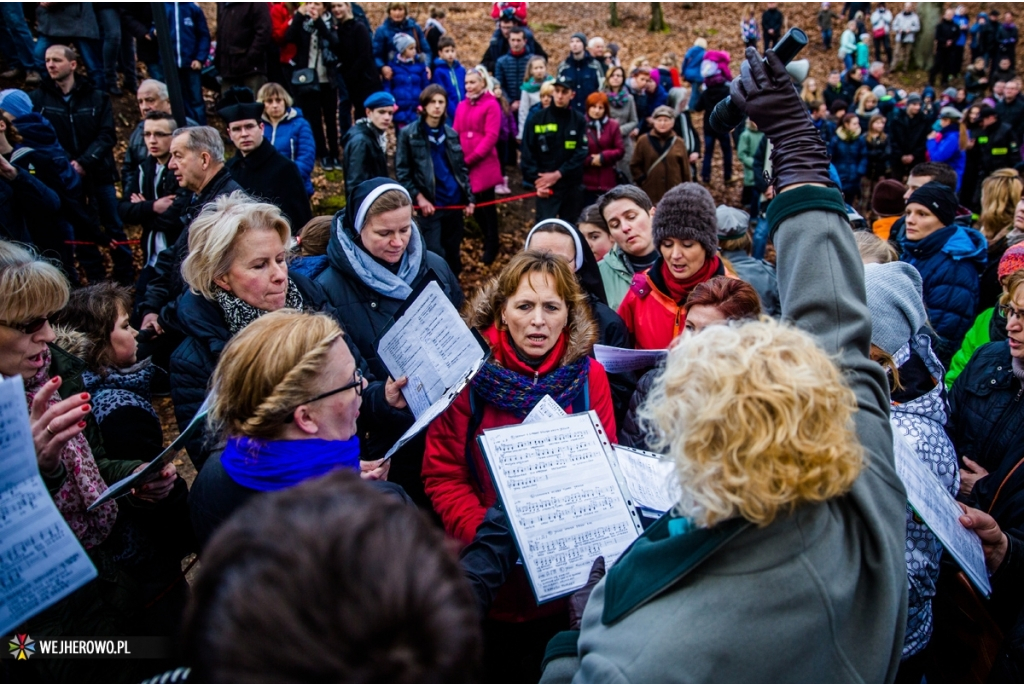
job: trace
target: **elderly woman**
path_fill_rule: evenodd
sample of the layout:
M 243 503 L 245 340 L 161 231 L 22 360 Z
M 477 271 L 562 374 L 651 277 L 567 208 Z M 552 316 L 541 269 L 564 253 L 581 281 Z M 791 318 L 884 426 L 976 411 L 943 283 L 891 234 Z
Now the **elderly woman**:
M 696 286 L 716 276 L 726 275 L 725 265 L 717 253 L 718 244 L 716 208 L 709 192 L 697 183 L 683 183 L 670 190 L 659 203 L 652 225 L 653 241 L 660 253 L 654 264 L 642 276 L 634 279 L 618 311 L 634 339 L 637 349 L 664 349 L 684 330 L 686 319 L 685 301 Z
M 109 459 L 93 413 L 92 398 L 83 385 L 84 362 L 53 344 L 56 338 L 49 321 L 69 301 L 69 284 L 58 268 L 16 244 L 0 241 L 0 344 L 0 375 L 23 378 L 39 472 L 61 514 L 100 572 L 100 577 L 18 627 L 20 632 L 56 635 L 125 635 L 138 628 L 125 607 L 141 608 L 146 599 L 123 575 L 137 570 L 143 543 L 134 534 L 134 511 L 165 499 L 176 481 L 175 466 L 169 463 L 155 480 L 141 486 L 124 500 L 106 502 L 90 512 L 86 510 L 107 487 L 142 467 L 140 460 Z M 47 671 L 47 680 L 82 678 L 85 671 L 58 673 L 67 663 L 57 660 Z
M 685 330 L 690 333 L 698 333 L 708 326 L 756 319 L 762 314 L 762 305 L 757 291 L 747 282 L 723 276 L 718 276 L 696 286 L 683 306 L 686 318 Z M 638 411 L 663 369 L 657 368 L 646 372 L 640 379 L 632 393 L 624 420 L 619 428 L 619 442 L 636 449 L 649 450 L 646 432 L 640 424 Z
M 290 227 L 276 206 L 254 201 L 239 192 L 219 198 L 206 207 L 189 228 L 189 253 L 182 266 L 182 276 L 190 289 L 178 300 L 178 315 L 186 340 L 172 353 L 170 367 L 172 395 L 179 427 L 184 428 L 193 418 L 206 396 L 208 384 L 219 356 L 230 339 L 262 315 L 285 308 L 320 312 L 328 307 L 325 295 L 316 283 L 297 273 L 289 273 L 287 261 Z M 388 406 L 404 406 L 398 386 L 372 382 L 368 395 L 371 417 L 389 414 Z M 201 436 L 190 441 L 188 450 L 197 468 L 201 468 L 208 450 Z
M 213 431 L 227 443 L 212 454 L 196 480 L 189 500 L 193 525 L 201 546 L 233 511 L 256 493 L 278 491 L 341 468 L 361 470 L 365 479 L 374 480 L 387 476 L 387 463 L 377 469 L 373 463 L 361 462 L 356 422 L 367 384 L 336 321 L 326 314 L 305 314 L 293 311 L 278 311 L 260 318 L 236 336 L 224 349 L 213 376 L 210 421 Z M 384 488 L 405 498 L 399 487 L 382 481 Z
M 748 48 L 741 78 L 730 87 L 733 100 L 773 142 L 777 191 L 769 217 L 777 249 L 782 313 L 795 327 L 765 319 L 740 325 L 712 326 L 677 341 L 641 413 L 655 437 L 653 447 L 674 460 L 682 495 L 675 509 L 646 531 L 595 586 L 588 602 L 581 591 L 573 603 L 587 602 L 576 631 L 558 635 L 548 646 L 544 682 L 825 681 L 892 681 L 899 665 L 907 610 L 905 546 L 905 494 L 894 467 L 886 379 L 882 368 L 869 359 L 871 322 L 864 298 L 863 272 L 842 198 L 829 179 L 827 153 L 781 61 L 769 50 L 766 64 L 755 50 Z
M 615 436 L 615 420 L 607 376 L 601 364 L 588 357 L 598 333 L 585 298 L 566 260 L 553 254 L 528 251 L 515 255 L 497 278 L 482 289 L 467 310 L 467 324 L 478 328 L 491 347 L 493 357 L 454 402 L 429 428 L 423 462 L 424 487 L 448 534 L 464 544 L 470 544 L 487 511 L 496 501 L 495 489 L 475 439 L 484 430 L 519 423 L 546 394 L 571 413 L 595 409 L 608 435 Z M 537 679 L 536 667 L 543 652 L 543 644 L 565 619 L 563 602 L 537 607 L 521 569 L 517 570 L 497 595 L 487 624 L 492 636 L 504 635 L 506 641 L 495 645 L 503 654 L 488 660 L 488 668 L 497 672 L 507 667 L 506 676 L 511 680 Z M 529 664 L 530 655 L 535 655 L 537 660 Z

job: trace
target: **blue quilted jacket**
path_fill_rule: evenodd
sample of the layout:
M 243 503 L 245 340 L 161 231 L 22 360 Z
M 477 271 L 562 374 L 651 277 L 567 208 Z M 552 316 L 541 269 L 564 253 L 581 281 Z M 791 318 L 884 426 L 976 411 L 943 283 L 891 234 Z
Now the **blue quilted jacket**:
M 828 150 L 833 164 L 841 180 L 843 189 L 847 191 L 859 189 L 861 180 L 867 172 L 868 158 L 868 151 L 863 136 L 858 137 L 850 141 L 843 140 L 838 134 L 834 134 L 828 144 Z
M 979 297 L 979 275 L 987 263 L 987 242 L 983 235 L 974 229 L 956 225 L 952 225 L 941 229 L 919 241 L 905 241 L 902 259 L 917 268 L 922 277 L 924 298 L 929 320 L 935 331 L 954 346 L 959 346 L 972 323 L 972 319 Z
M 403 126 L 415 120 L 418 116 L 419 98 L 420 94 L 429 84 L 425 65 L 416 61 L 408 63 L 393 59 L 389 64 L 393 71 L 392 79 L 384 81 L 385 90 L 394 96 L 398 108 L 394 116 L 394 120 L 397 125 Z

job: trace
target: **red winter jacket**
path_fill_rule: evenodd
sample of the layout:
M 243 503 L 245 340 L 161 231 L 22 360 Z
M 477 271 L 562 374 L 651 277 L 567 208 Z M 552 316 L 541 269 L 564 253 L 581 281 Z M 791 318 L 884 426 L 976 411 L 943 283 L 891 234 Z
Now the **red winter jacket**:
M 587 191 L 603 193 L 617 185 L 615 170 L 616 165 L 624 156 L 624 143 L 618 122 L 608 116 L 598 137 L 597 129 L 591 126 L 589 119 L 587 130 L 588 154 L 584 167 L 583 183 Z M 593 166 L 591 162 L 593 155 L 600 155 L 600 166 Z
M 284 38 L 293 16 L 292 11 L 288 8 L 288 3 L 280 2 L 270 3 L 270 10 L 272 29 L 272 36 L 275 43 L 279 46 L 280 54 L 279 61 L 283 64 L 287 64 L 295 57 L 297 49 L 296 44 L 284 42 Z
M 686 313 L 683 307 L 675 302 L 669 294 L 660 272 L 661 258 L 647 271 L 634 276 L 630 288 L 619 307 L 618 312 L 629 330 L 635 342 L 635 349 L 667 349 L 671 343 L 683 330 L 685 325 Z M 726 270 L 722 261 L 710 278 L 721 275 L 735 276 Z

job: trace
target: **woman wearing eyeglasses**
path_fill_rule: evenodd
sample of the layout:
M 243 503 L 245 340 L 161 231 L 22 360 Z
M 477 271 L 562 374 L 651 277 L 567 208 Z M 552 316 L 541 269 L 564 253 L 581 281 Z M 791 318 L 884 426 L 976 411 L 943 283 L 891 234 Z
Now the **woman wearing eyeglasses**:
M 195 481 L 188 501 L 192 520 L 201 549 L 219 525 L 237 508 L 256 493 L 278 491 L 342 468 L 362 471 L 363 479 L 379 481 L 378 486 L 407 500 L 400 486 L 385 482 L 389 463 L 361 462 L 357 425 L 366 382 L 336 320 L 325 314 L 306 314 L 289 310 L 266 314 L 239 333 L 225 347 L 212 377 L 209 425 L 224 447 L 212 453 Z
M 230 339 L 265 314 L 285 308 L 312 312 L 325 311 L 337 317 L 320 286 L 298 273 L 289 273 L 287 259 L 290 229 L 277 207 L 255 201 L 241 193 L 234 193 L 208 205 L 191 226 L 189 237 L 189 254 L 182 266 L 182 275 L 190 290 L 180 297 L 178 308 L 182 331 L 188 336 L 172 355 L 170 363 L 171 394 L 179 427 L 183 429 L 195 415 L 206 396 L 208 384 L 218 359 Z M 386 384 L 368 379 L 372 383 L 368 393 L 370 414 L 387 415 L 390 407 L 405 404 L 399 389 L 393 382 Z M 199 435 L 186 446 L 197 469 L 201 469 L 211 446 Z
M 1007 340 L 994 342 L 979 347 L 952 387 L 949 395 L 950 419 L 947 430 L 961 459 L 961 496 L 969 496 L 975 487 L 995 491 L 1002 479 L 988 476 L 1002 470 L 1005 455 L 1013 448 L 1024 443 L 1024 271 L 1016 271 L 1007 278 L 1005 293 L 1000 300 L 1000 313 L 1006 321 Z

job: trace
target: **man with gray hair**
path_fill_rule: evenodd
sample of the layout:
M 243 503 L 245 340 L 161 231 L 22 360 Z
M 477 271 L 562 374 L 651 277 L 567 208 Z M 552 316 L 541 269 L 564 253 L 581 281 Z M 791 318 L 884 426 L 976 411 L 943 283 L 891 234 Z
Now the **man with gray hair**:
M 167 169 L 173 172 L 180 187 L 190 192 L 180 193 L 170 208 L 161 217 L 162 224 L 170 224 L 166 233 L 179 233 L 176 242 L 158 254 L 153 276 L 138 303 L 138 309 L 142 319 L 140 330 L 151 329 L 156 336 L 163 336 L 168 329 L 176 332 L 164 347 L 168 356 L 182 339 L 177 332 L 176 299 L 185 289 L 180 273 L 181 264 L 188 252 L 189 226 L 206 205 L 220 197 L 242 189 L 231 177 L 224 163 L 224 146 L 219 131 L 209 126 L 194 126 L 174 130 Z
M 130 135 L 121 170 L 122 189 L 137 187 L 139 167 L 149 155 L 144 137 L 144 124 L 147 114 L 154 111 L 164 112 L 168 114 L 172 113 L 167 86 L 163 82 L 153 79 L 146 79 L 140 85 L 137 91 L 137 101 L 141 117 L 137 125 Z M 186 122 L 187 126 L 196 126 L 198 123 L 187 117 Z
M 587 47 L 592 57 L 599 61 L 606 70 L 611 67 L 610 57 L 606 54 L 606 44 L 604 38 L 596 35 L 588 40 Z

